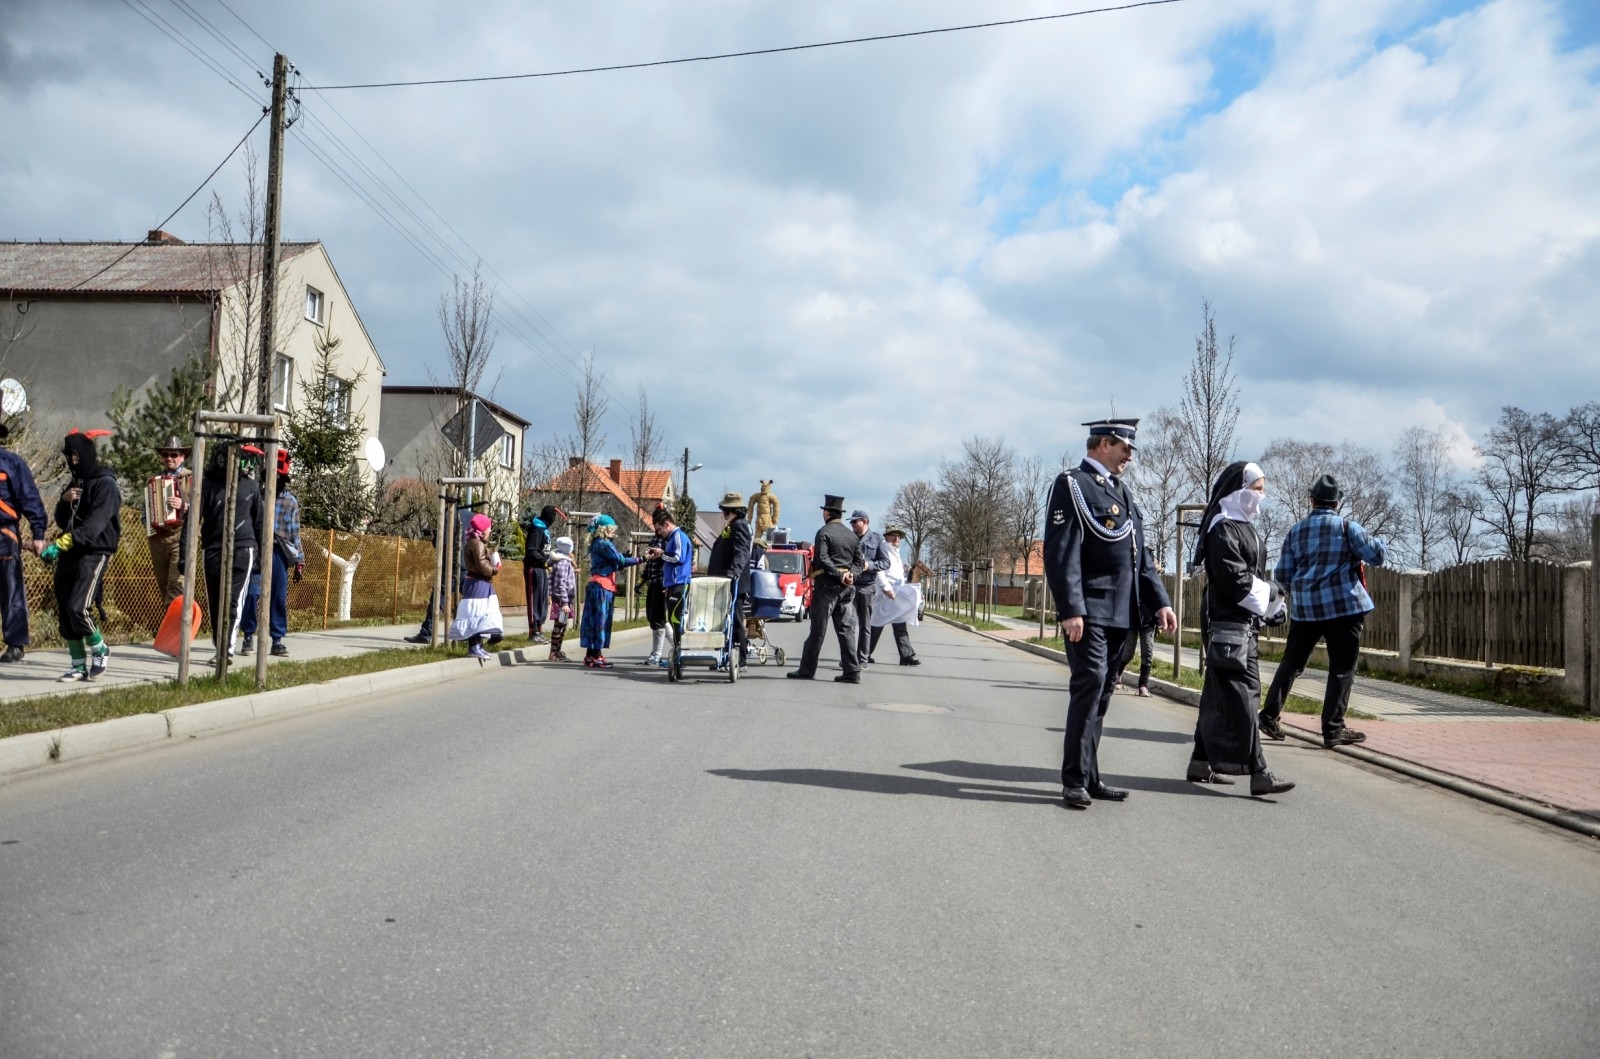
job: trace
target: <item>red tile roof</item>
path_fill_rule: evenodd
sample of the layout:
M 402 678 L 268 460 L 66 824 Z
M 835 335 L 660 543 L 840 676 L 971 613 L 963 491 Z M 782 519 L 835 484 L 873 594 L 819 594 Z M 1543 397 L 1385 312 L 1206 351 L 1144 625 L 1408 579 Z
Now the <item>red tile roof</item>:
M 80 293 L 156 295 L 213 293 L 233 285 L 221 278 L 225 270 L 219 253 L 231 244 L 150 243 L 44 243 L 0 242 L 0 290 L 10 295 Z M 285 262 L 313 249 L 318 243 L 284 243 L 280 250 Z
M 649 523 L 652 508 L 646 508 L 626 492 L 620 484 L 612 480 L 607 469 L 591 464 L 570 467 L 546 482 L 534 487 L 534 492 L 545 493 L 578 493 L 581 484 L 583 491 L 589 493 L 607 493 L 619 500 L 627 510 L 636 515 L 642 522 Z

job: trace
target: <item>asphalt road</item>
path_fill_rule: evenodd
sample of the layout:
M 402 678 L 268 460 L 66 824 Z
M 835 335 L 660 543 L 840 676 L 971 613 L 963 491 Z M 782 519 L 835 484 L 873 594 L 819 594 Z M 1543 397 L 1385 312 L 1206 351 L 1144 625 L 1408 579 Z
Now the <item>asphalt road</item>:
M 734 684 L 697 677 L 670 687 L 661 671 L 514 668 L 161 749 L 63 767 L 0 785 L 0 1055 L 7 1059 L 254 1056 L 1593 1056 L 1600 1053 L 1600 1012 L 1592 985 L 1600 949 L 1600 845 L 1309 747 L 1271 745 L 1270 763 L 1301 786 L 1273 803 L 1181 781 L 1194 714 L 1170 703 L 1119 696 L 1109 716 L 1101 766 L 1133 799 L 1076 813 L 1057 804 L 1064 669 L 935 623 L 913 631 L 926 666 L 873 665 L 861 687 L 788 681 L 771 665 Z M 945 708 L 936 714 L 866 708 L 874 702 Z M 788 625 L 776 638 L 798 653 L 799 630 Z

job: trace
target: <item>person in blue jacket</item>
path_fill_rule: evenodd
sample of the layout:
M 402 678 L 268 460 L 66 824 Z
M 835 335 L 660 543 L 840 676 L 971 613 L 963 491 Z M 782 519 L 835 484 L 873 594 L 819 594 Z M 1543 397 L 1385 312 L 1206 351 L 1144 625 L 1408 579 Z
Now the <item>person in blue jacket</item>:
M 649 549 L 646 558 L 661 561 L 661 581 L 666 622 L 658 652 L 661 661 L 670 662 L 677 642 L 681 639 L 685 595 L 692 577 L 693 544 L 687 533 L 678 527 L 672 514 L 665 507 L 659 507 L 653 515 L 653 528 L 660 545 Z
M 603 651 L 610 646 L 613 607 L 616 590 L 616 575 L 618 571 L 643 562 L 643 558 L 623 556 L 614 543 L 618 527 L 610 515 L 600 514 L 590 524 L 589 540 L 590 576 L 585 591 L 585 604 L 580 623 L 580 645 L 585 648 L 584 666 L 590 668 L 611 668 L 613 664 L 604 658 Z
M 31 549 L 37 556 L 44 550 L 47 517 L 33 474 L 25 461 L 14 453 L 0 446 L 0 633 L 6 646 L 0 657 L 0 663 L 13 663 L 21 661 L 31 640 L 22 563 L 22 551 Z M 24 517 L 29 523 L 30 543 L 24 545 L 21 534 L 21 521 Z M 9 438 L 9 428 L 0 423 L 0 443 Z

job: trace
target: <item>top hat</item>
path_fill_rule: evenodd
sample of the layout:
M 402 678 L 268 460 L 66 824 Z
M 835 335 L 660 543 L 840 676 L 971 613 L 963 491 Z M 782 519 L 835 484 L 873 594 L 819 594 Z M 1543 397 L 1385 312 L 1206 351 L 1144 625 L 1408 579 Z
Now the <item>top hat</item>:
M 1337 503 L 1342 499 L 1344 494 L 1336 478 L 1330 474 L 1323 474 L 1312 484 L 1308 491 L 1310 498 L 1316 501 L 1324 503 Z
M 1081 424 L 1089 428 L 1089 437 L 1109 436 L 1126 442 L 1132 447 L 1134 443 L 1139 419 L 1111 418 Z
M 840 496 L 826 494 L 822 506 L 822 510 L 839 512 L 841 515 L 844 510 L 844 498 Z
M 186 445 L 175 435 L 171 435 L 164 444 L 157 446 L 156 450 L 158 454 L 175 453 L 180 453 L 186 456 L 190 454 L 191 450 L 190 446 Z
M 735 491 L 728 491 L 723 497 L 719 503 L 718 507 L 722 510 L 735 509 L 745 509 L 747 505 L 742 493 Z

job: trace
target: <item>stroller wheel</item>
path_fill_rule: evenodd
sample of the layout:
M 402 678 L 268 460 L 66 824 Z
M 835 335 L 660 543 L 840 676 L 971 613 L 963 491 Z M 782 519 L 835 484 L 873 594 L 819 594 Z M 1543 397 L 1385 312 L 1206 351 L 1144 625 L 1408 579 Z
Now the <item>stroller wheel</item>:
M 730 683 L 736 683 L 738 679 L 741 666 L 739 664 L 737 658 L 731 658 L 728 670 L 728 679 Z
M 786 664 L 786 652 L 781 648 L 777 648 L 775 651 L 775 660 L 777 665 L 781 667 Z

